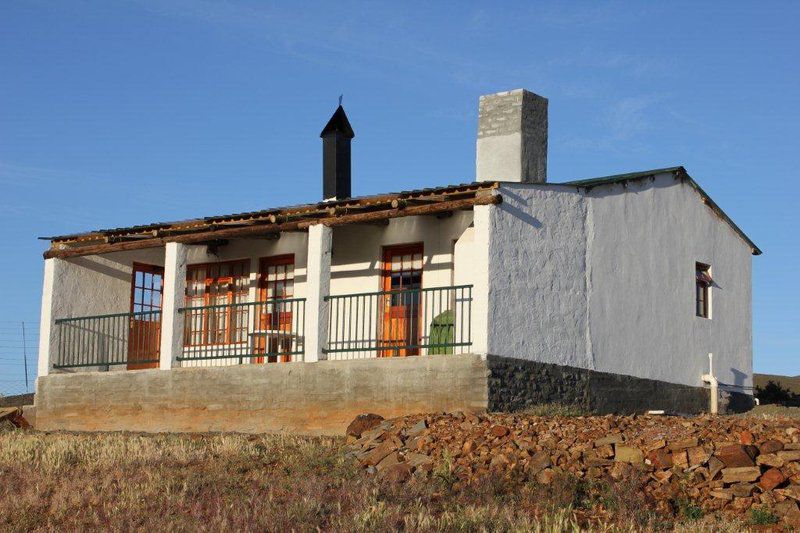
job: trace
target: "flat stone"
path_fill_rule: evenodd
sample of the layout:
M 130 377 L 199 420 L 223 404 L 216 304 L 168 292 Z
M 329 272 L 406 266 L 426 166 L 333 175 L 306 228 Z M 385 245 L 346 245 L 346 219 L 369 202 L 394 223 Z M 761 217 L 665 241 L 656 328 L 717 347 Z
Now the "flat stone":
M 755 489 L 755 485 L 751 483 L 738 483 L 731 486 L 730 489 L 733 493 L 735 497 L 744 498 L 750 497 Z
M 729 468 L 751 467 L 755 464 L 743 445 L 734 444 L 726 446 L 717 451 L 714 455 L 718 458 Z
M 397 464 L 400 462 L 399 458 L 399 454 L 395 451 L 388 455 L 378 463 L 375 466 L 378 472 L 379 472 L 387 468 Z
M 784 463 L 795 461 L 800 461 L 800 450 L 784 450 L 776 452 L 777 456 L 784 461 Z
M 675 451 L 685 450 L 689 448 L 698 446 L 698 438 L 694 437 L 671 442 L 669 445 L 670 450 Z
M 768 454 L 783 450 L 785 445 L 779 440 L 772 439 L 764 442 L 759 446 L 760 454 Z
M 775 453 L 768 453 L 760 455 L 756 458 L 756 462 L 758 465 L 762 465 L 774 467 L 780 467 L 784 465 L 784 460 Z
M 775 493 L 776 492 L 788 498 L 800 501 L 800 485 L 791 485 L 783 489 L 775 489 Z
M 696 446 L 686 450 L 688 456 L 688 460 L 689 466 L 696 466 L 705 464 L 711 457 L 711 453 L 700 446 Z
M 396 449 L 392 443 L 387 441 L 381 443 L 373 449 L 368 452 L 360 461 L 366 466 L 375 466 Z
M 600 447 L 609 444 L 616 444 L 624 442 L 624 436 L 621 434 L 613 434 L 615 435 L 610 435 L 594 441 L 594 447 Z
M 744 482 L 752 482 L 757 480 L 761 474 L 760 468 L 756 467 L 734 467 L 732 468 L 726 468 L 722 470 L 723 482 L 727 483 Z
M 417 423 L 413 426 L 407 430 L 406 435 L 409 437 L 414 437 L 419 435 L 423 433 L 427 428 L 427 422 L 423 419 Z
M 642 451 L 640 449 L 628 446 L 616 445 L 615 448 L 615 455 L 614 460 L 618 462 L 622 462 L 634 464 L 642 463 L 644 459 Z
M 424 465 L 433 463 L 433 459 L 429 456 L 424 454 L 416 453 L 409 453 L 405 455 L 405 462 L 414 468 Z

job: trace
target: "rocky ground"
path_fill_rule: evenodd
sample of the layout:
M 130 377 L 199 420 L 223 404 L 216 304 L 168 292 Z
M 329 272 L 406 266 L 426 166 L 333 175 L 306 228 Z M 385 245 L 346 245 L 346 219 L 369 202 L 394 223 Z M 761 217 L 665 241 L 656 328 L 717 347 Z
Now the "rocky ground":
M 577 511 L 604 522 L 615 512 L 629 512 L 639 506 L 665 518 L 722 517 L 792 530 L 800 527 L 800 425 L 796 419 L 778 418 L 635 416 L 571 417 L 543 417 L 518 414 L 439 414 L 384 420 L 374 415 L 362 415 L 347 428 L 351 453 L 366 471 L 395 484 L 408 484 L 430 479 L 445 480 L 453 491 L 504 479 L 559 489 L 564 483 L 582 483 L 589 503 Z M 627 505 L 619 499 L 632 499 Z

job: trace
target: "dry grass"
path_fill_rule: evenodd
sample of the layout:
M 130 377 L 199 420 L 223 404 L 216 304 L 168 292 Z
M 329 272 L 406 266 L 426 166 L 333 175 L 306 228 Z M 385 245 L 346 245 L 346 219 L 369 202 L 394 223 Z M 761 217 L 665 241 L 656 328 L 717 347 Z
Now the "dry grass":
M 52 434 L 12 431 L 0 434 L 0 530 L 22 531 L 51 530 L 247 531 L 528 531 L 581 531 L 581 526 L 608 531 L 625 531 L 673 528 L 652 515 L 630 516 L 631 502 L 583 498 L 588 491 L 570 479 L 555 487 L 516 484 L 513 480 L 494 480 L 482 486 L 454 491 L 439 480 L 395 486 L 359 471 L 346 456 L 341 439 L 282 436 L 210 435 Z M 625 510 L 602 521 L 584 519 L 581 507 L 598 505 Z M 684 530 L 743 531 L 739 524 L 691 523 Z M 609 494 L 623 501 L 631 496 L 620 490 Z

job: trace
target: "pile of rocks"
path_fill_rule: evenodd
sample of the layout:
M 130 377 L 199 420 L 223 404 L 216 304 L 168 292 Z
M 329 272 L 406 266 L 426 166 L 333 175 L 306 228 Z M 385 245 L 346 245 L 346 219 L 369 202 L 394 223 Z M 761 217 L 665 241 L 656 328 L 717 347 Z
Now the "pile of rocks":
M 479 481 L 489 475 L 511 476 L 548 485 L 562 475 L 599 480 L 619 480 L 634 473 L 643 478 L 643 493 L 655 508 L 666 513 L 675 511 L 674 501 L 685 499 L 707 511 L 718 511 L 744 516 L 753 505 L 768 509 L 789 524 L 800 526 L 800 431 L 796 419 L 756 419 L 704 416 L 691 418 L 655 416 L 542 417 L 512 414 L 441 413 L 384 420 L 376 415 L 360 415 L 348 428 L 347 432 L 353 456 L 367 469 L 395 483 L 403 483 L 415 478 L 427 479 L 444 467 L 455 480 L 455 488 Z

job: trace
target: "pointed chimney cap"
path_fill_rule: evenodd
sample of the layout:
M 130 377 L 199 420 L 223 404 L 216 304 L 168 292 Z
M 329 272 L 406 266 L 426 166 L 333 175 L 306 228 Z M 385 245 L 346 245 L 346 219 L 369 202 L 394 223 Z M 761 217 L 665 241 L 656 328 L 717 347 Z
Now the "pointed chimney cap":
M 352 139 L 355 135 L 344 110 L 340 104 L 322 131 L 319 137 L 323 137 L 332 133 L 341 133 L 346 137 Z

